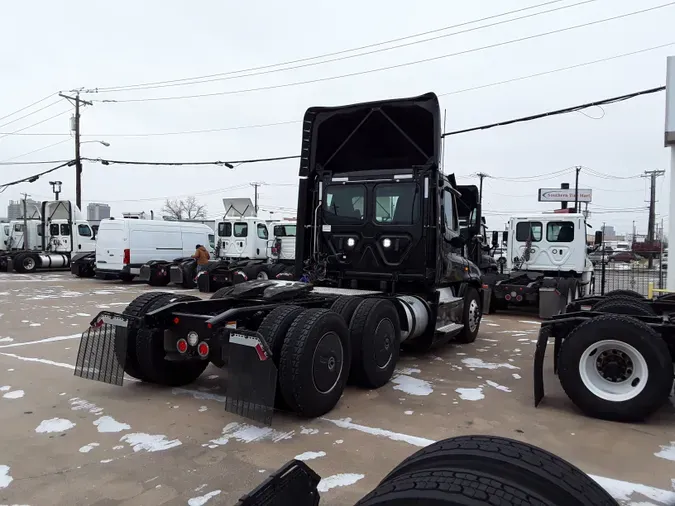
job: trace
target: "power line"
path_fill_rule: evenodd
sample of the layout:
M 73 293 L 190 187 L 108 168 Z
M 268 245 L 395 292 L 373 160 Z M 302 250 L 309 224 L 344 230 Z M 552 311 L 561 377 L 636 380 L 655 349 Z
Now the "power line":
M 595 2 L 596 0 L 584 0 L 580 2 L 493 23 L 467 29 L 447 34 L 438 35 L 433 37 L 351 55 L 340 56 L 322 61 L 308 63 L 294 62 L 299 64 L 282 68 L 276 68 L 292 64 L 288 62 L 260 67 L 254 69 L 235 71 L 196 77 L 146 84 L 131 85 L 127 87 L 96 88 L 91 92 L 110 92 L 146 90 L 161 88 L 202 84 L 218 81 L 231 80 L 293 70 L 346 60 L 407 47 L 480 30 L 575 7 Z M 433 32 L 444 31 L 511 14 L 540 7 L 544 5 L 559 2 L 547 2 L 547 3 L 521 9 L 514 10 L 480 19 L 449 26 L 436 30 Z M 345 50 L 337 53 L 342 54 L 356 50 Z M 405 37 L 404 39 L 422 36 L 423 34 Z M 328 56 L 324 56 L 308 58 L 314 60 Z M 393 41 L 374 44 L 380 46 Z
M 472 53 L 534 39 L 550 35 L 599 24 L 636 15 L 675 5 L 675 1 L 664 4 L 611 17 L 541 33 L 470 49 L 448 54 L 392 65 L 361 71 L 302 81 L 244 89 L 218 92 L 189 95 L 150 97 L 131 99 L 113 99 L 91 100 L 96 102 L 117 103 L 133 103 L 200 98 L 247 93 L 257 91 L 262 91 L 329 81 L 363 75 L 435 61 L 461 55 Z
M 67 162 L 42 172 L 17 180 L 4 184 L 0 184 L 0 193 L 4 192 L 8 187 L 16 185 L 25 182 L 35 182 L 40 177 L 44 175 L 55 171 L 63 167 L 72 165 L 76 164 L 74 160 L 71 160 Z
M 45 161 L 31 161 L 9 162 L 0 162 L 0 166 L 26 165 L 36 165 L 49 164 L 49 165 L 67 162 L 71 160 L 47 160 Z
M 24 131 L 33 127 L 39 125 L 57 117 L 70 112 L 70 108 L 69 110 L 62 111 L 54 115 L 25 127 L 18 130 L 0 135 L 0 140 L 10 135 L 15 135 L 20 132 Z
M 464 93 L 515 82 L 583 67 L 656 50 L 675 45 L 675 41 L 668 43 L 641 49 L 634 51 L 582 63 L 509 79 L 443 93 L 436 95 L 440 97 Z M 82 137 L 143 137 L 199 134 L 239 130 L 281 126 L 302 123 L 301 119 L 284 121 L 262 124 L 233 126 L 229 127 L 194 130 L 144 133 L 103 133 L 83 134 Z M 0 132 L 0 135 L 35 136 L 71 136 L 66 133 L 24 133 Z
M 227 161 L 197 161 L 189 162 L 137 161 L 112 160 L 100 158 L 81 158 L 84 160 L 101 163 L 105 165 L 115 164 L 134 165 L 159 166 L 183 166 L 187 165 L 196 166 L 209 165 L 226 166 L 238 164 L 261 163 L 263 162 L 278 161 L 300 158 L 300 155 L 291 155 L 275 157 L 250 159 Z M 227 167 L 231 168 L 235 167 Z
M 531 121 L 547 117 L 574 112 L 584 109 L 601 105 L 605 105 L 627 100 L 644 95 L 660 92 L 665 90 L 665 85 L 620 96 L 588 103 L 580 105 L 533 115 L 509 120 L 476 127 L 453 131 L 442 134 L 443 137 L 466 133 L 519 123 Z
M 35 114 L 53 106 L 61 102 L 61 100 L 57 100 L 53 102 L 36 110 L 26 114 L 20 117 L 3 124 L 0 127 L 1 128 L 31 116 Z
M 19 113 L 36 105 L 45 101 L 55 95 L 52 93 L 34 102 L 15 111 L 4 116 L 0 117 L 0 121 Z
M 0 164 L 4 164 L 6 162 L 25 156 L 41 151 L 45 150 L 47 149 L 70 141 L 70 139 L 65 139 L 54 143 L 22 154 L 0 161 Z M 27 164 L 35 162 L 33 162 L 23 162 Z

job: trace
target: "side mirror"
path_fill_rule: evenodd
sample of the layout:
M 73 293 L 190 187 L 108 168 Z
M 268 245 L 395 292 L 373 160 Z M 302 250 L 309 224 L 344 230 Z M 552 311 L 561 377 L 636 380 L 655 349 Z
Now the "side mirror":
M 458 249 L 463 247 L 466 243 L 465 239 L 461 236 L 453 236 L 455 237 L 451 238 L 449 242 L 451 247 L 456 248 Z
M 499 239 L 498 234 L 500 234 L 496 231 L 493 231 L 492 233 L 492 237 L 491 242 L 493 247 L 497 247 L 499 243 Z
M 503 234 L 503 241 L 504 243 L 508 243 L 508 231 L 504 231 Z
M 602 244 L 603 240 L 603 235 L 602 231 L 597 231 L 595 232 L 594 243 L 597 245 Z

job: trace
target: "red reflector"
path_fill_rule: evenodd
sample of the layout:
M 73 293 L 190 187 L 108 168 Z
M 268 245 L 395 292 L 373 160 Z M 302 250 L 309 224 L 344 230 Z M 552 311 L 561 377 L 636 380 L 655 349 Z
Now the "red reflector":
M 130 249 L 124 249 L 124 251 L 123 264 L 127 265 L 130 264 Z
M 519 294 L 516 298 L 517 301 L 519 302 L 523 300 L 523 297 L 520 295 Z
M 487 289 L 490 287 L 486 284 L 483 284 L 482 287 L 483 289 Z
M 208 329 L 212 329 L 213 327 L 214 326 L 210 323 L 208 323 L 207 326 Z
M 511 295 L 507 294 L 506 296 L 505 294 L 505 300 L 510 301 L 511 299 Z
M 180 319 L 177 317 L 176 317 L 173 319 L 173 323 L 177 325 L 178 323 L 179 325 Z
M 96 328 L 100 328 L 104 323 L 102 319 L 96 321 L 94 325 L 92 325 Z
M 180 353 L 184 353 L 186 352 L 188 348 L 188 344 L 186 340 L 184 339 L 179 339 L 177 342 L 177 348 Z
M 207 343 L 205 342 L 200 342 L 197 349 L 199 356 L 203 357 L 207 356 L 209 353 L 209 347 Z

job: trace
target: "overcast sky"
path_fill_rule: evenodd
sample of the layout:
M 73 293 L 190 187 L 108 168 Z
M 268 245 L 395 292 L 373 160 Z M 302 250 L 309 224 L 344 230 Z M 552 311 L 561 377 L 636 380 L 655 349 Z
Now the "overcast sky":
M 465 51 L 462 55 L 366 74 L 300 85 L 190 99 L 110 103 L 97 102 L 82 110 L 82 139 L 109 141 L 110 148 L 93 142 L 82 145 L 82 156 L 127 160 L 170 161 L 233 160 L 298 154 L 301 138 L 300 123 L 195 134 L 130 137 L 124 135 L 227 128 L 299 121 L 308 106 L 339 104 L 436 92 L 447 112 L 447 130 L 455 130 L 543 112 L 664 85 L 666 56 L 675 53 L 675 45 L 592 65 L 489 87 L 482 86 L 674 42 L 675 6 L 479 51 L 473 49 L 661 5 L 668 0 L 594 0 L 574 7 L 408 46 L 323 64 L 311 59 L 304 67 L 243 77 L 237 75 L 196 85 L 82 95 L 89 100 L 118 100 L 207 94 L 273 86 L 365 71 Z M 96 2 L 36 0 L 4 4 L 0 37 L 0 118 L 59 90 L 121 86 L 224 73 L 332 53 L 451 26 L 522 8 L 543 4 L 546 0 L 420 0 L 417 4 L 395 0 L 324 2 L 304 0 L 250 4 L 209 0 L 191 4 L 176 0 Z M 577 113 L 447 138 L 444 170 L 465 176 L 481 171 L 495 177 L 485 181 L 484 201 L 489 227 L 500 230 L 511 211 L 544 211 L 555 206 L 537 202 L 537 189 L 574 181 L 573 172 L 538 181 L 509 181 L 498 178 L 534 177 L 581 164 L 599 173 L 626 178 L 650 169 L 668 169 L 668 152 L 663 146 L 664 92 Z M 233 170 L 220 167 L 135 167 L 84 162 L 83 201 L 110 202 L 114 216 L 126 211 L 160 211 L 164 198 L 195 194 L 213 217 L 223 213 L 222 197 L 253 197 L 252 181 L 269 183 L 261 188 L 260 208 L 291 212 L 296 205 L 297 160 L 241 166 Z M 2 133 L 13 132 L 63 112 L 56 117 L 20 133 L 53 133 L 61 136 L 0 135 L 0 162 L 72 159 L 74 142 L 68 137 L 71 106 L 64 100 L 18 121 L 13 121 L 57 100 L 58 96 L 0 121 Z M 639 231 L 647 230 L 646 180 L 605 178 L 581 170 L 580 187 L 593 189 L 592 223 L 596 228 L 604 221 L 625 232 L 636 219 Z M 74 168 L 64 168 L 33 183 L 13 186 L 0 195 L 0 216 L 4 215 L 7 202 L 26 192 L 38 199 L 50 197 L 49 179 L 63 180 L 63 198 L 74 198 Z M 534 9 L 362 51 L 371 51 L 575 4 L 582 0 L 564 0 Z M 0 166 L 0 184 L 50 168 L 48 165 Z M 669 174 L 658 181 L 658 217 L 667 219 Z M 17 156 L 58 142 L 62 143 L 35 153 Z

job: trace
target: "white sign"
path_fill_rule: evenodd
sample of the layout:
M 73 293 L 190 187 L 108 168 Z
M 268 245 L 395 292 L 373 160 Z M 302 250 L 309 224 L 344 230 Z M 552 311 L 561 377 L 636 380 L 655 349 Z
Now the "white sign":
M 666 95 L 666 109 L 665 132 L 665 146 L 671 146 L 675 145 L 675 56 L 670 56 L 667 60 Z
M 539 195 L 538 200 L 541 202 L 573 202 L 576 200 L 579 202 L 592 202 L 592 190 L 588 189 L 578 189 L 578 199 L 575 198 L 575 189 L 563 189 L 545 188 L 543 189 L 539 189 Z

